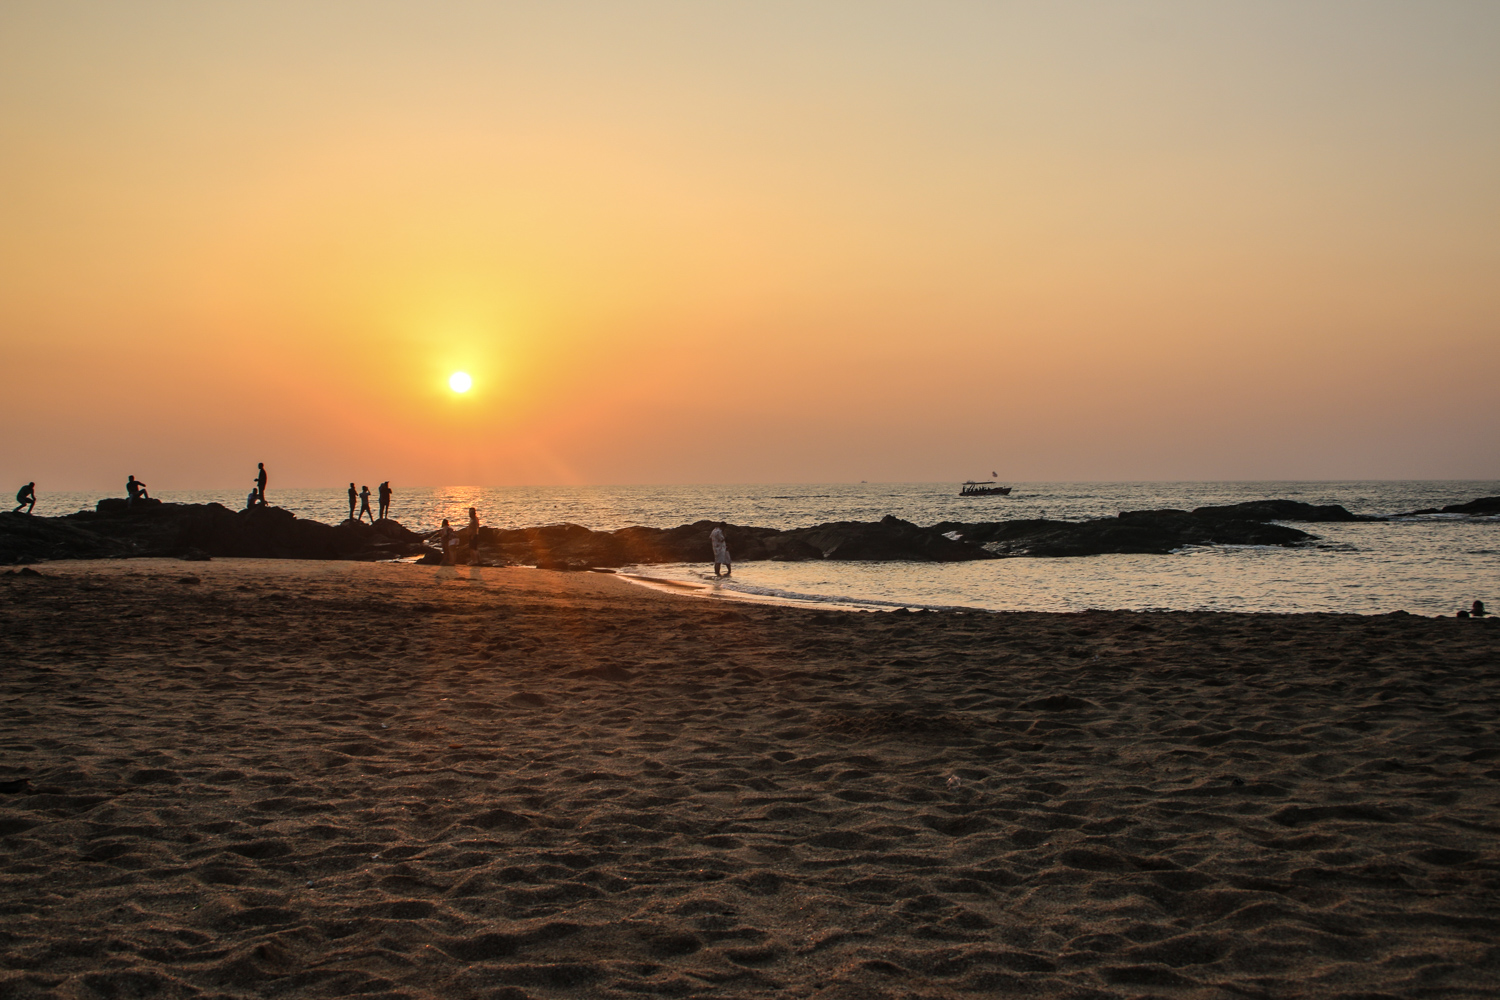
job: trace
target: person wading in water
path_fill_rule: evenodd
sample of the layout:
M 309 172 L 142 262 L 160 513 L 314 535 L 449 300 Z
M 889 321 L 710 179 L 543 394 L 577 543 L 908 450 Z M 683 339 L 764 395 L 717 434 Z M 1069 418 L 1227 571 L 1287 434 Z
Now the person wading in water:
M 710 539 L 713 551 L 714 565 L 714 571 L 716 578 L 720 576 L 721 563 L 724 570 L 724 575 L 732 575 L 731 556 L 721 527 L 715 527 L 710 534 Z

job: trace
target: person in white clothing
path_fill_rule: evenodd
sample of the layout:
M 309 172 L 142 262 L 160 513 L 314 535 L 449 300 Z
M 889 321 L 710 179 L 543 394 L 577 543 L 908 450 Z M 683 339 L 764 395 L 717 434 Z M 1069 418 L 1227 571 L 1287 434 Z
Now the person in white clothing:
M 719 578 L 721 565 L 724 570 L 724 575 L 732 575 L 732 568 L 730 553 L 721 527 L 715 527 L 709 535 L 713 550 L 715 576 Z

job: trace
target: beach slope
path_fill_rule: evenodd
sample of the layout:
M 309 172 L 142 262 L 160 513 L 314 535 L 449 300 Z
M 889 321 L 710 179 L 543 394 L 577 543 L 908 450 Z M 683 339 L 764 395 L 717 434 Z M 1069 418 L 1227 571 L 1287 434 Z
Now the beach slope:
M 0 995 L 8 997 L 826 997 L 1484 997 L 1500 990 L 1500 626 L 1495 621 L 1322 615 L 838 613 L 672 597 L 598 574 L 452 569 L 345 562 L 137 561 L 46 564 L 39 576 L 0 576 Z

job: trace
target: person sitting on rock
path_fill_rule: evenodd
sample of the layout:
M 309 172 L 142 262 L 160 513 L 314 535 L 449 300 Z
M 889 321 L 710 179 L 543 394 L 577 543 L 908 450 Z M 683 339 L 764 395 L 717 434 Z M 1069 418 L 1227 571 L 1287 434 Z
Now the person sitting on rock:
M 246 506 L 247 510 L 255 508 L 260 503 L 260 494 L 258 488 L 253 487 L 247 497 Z
M 452 565 L 458 540 L 456 533 L 451 527 L 448 519 L 443 519 L 439 531 L 439 540 L 442 551 L 442 565 Z
M 378 488 L 379 518 L 383 520 L 388 518 L 390 505 L 393 492 L 388 481 L 383 481 Z
M 34 489 L 35 485 L 34 481 L 22 487 L 16 494 L 17 505 L 12 513 L 20 513 L 22 507 L 27 507 L 25 513 L 31 514 L 36 501 Z
M 370 520 L 373 525 L 375 517 L 369 502 L 371 494 L 367 486 L 362 486 L 359 494 L 360 502 L 360 508 L 359 515 L 357 519 L 362 521 L 366 514 L 370 515 Z
M 127 506 L 132 505 L 135 500 L 140 499 L 145 500 L 150 498 L 146 486 L 143 482 L 136 480 L 133 474 L 128 476 L 126 487 L 127 495 Z
M 352 481 L 348 486 L 349 520 L 354 520 L 358 496 L 355 485 Z
M 1471 613 L 1474 618 L 1480 618 L 1485 617 L 1488 613 L 1482 600 L 1475 600 L 1472 605 Z
M 721 527 L 715 527 L 710 534 L 710 539 L 713 551 L 714 572 L 717 579 L 720 575 L 721 564 L 724 569 L 724 575 L 732 575 L 732 567 L 730 553 Z

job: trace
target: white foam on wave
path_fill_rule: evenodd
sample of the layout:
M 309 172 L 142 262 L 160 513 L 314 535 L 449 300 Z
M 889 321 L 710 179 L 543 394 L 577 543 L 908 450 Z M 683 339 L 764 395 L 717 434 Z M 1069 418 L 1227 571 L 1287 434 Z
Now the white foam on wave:
M 629 582 L 663 591 L 702 598 L 850 611 L 939 610 L 976 610 L 968 608 L 851 597 L 831 594 L 813 594 L 743 583 L 730 577 L 715 578 L 685 565 L 671 568 L 677 576 L 661 576 L 666 567 L 626 567 L 617 574 Z

